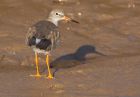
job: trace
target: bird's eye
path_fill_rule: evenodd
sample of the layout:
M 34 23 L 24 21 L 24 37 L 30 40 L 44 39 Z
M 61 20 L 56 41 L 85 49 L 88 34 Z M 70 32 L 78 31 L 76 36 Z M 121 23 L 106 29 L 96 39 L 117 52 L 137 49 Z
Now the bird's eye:
M 56 15 L 59 15 L 57 12 Z

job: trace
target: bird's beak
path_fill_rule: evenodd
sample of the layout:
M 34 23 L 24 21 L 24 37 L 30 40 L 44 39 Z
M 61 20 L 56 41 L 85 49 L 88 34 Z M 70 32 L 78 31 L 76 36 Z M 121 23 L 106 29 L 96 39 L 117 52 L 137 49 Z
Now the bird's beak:
M 62 18 L 66 21 L 73 21 L 71 22 L 79 23 L 79 22 L 73 19 L 66 16 L 65 16 Z

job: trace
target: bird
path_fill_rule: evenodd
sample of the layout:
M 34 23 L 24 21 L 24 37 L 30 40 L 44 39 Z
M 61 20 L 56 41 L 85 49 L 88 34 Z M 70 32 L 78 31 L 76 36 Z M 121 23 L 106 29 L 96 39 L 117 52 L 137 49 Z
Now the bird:
M 39 71 L 39 67 L 38 54 L 44 54 L 46 57 L 46 63 L 48 71 L 48 75 L 47 78 L 49 79 L 53 79 L 53 76 L 51 72 L 50 67 L 49 56 L 52 51 L 57 48 L 60 42 L 60 34 L 58 30 L 58 22 L 63 20 L 68 22 L 71 21 L 76 23 L 80 23 L 79 22 L 65 15 L 63 10 L 61 9 L 55 9 L 51 11 L 47 19 L 41 20 L 37 22 L 28 28 L 26 36 L 26 42 L 27 46 L 31 47 L 33 50 L 35 54 L 36 73 L 37 74 L 31 75 L 30 76 L 36 77 L 38 78 L 44 76 L 42 75 L 41 75 Z

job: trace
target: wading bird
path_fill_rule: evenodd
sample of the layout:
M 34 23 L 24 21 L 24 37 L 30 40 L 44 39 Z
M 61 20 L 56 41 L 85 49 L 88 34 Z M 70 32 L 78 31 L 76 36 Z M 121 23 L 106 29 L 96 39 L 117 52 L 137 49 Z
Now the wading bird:
M 63 11 L 59 9 L 55 9 L 50 12 L 49 17 L 45 20 L 40 21 L 36 23 L 30 27 L 29 27 L 26 37 L 26 41 L 27 45 L 31 47 L 35 53 L 36 72 L 36 74 L 34 75 L 30 75 L 36 77 L 40 77 L 43 75 L 40 75 L 39 69 L 38 58 L 38 54 L 40 53 L 46 55 L 46 62 L 48 70 L 48 77 L 46 78 L 50 79 L 54 78 L 53 77 L 50 70 L 49 57 L 49 53 L 56 48 L 60 40 L 60 34 L 58 30 L 58 22 L 62 20 L 75 22 L 76 23 L 80 23 L 78 22 L 77 21 L 70 18 L 66 16 L 65 16 Z

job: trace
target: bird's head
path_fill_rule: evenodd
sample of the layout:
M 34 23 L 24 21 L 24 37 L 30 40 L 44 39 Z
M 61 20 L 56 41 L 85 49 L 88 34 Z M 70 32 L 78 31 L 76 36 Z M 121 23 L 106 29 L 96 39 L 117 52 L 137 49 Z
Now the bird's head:
M 65 15 L 63 11 L 64 10 L 56 9 L 54 10 L 52 10 L 50 14 L 48 19 L 52 21 L 52 22 L 56 24 L 57 22 L 62 20 L 76 22 L 74 23 L 79 23 L 79 22 L 73 19 L 66 16 Z

